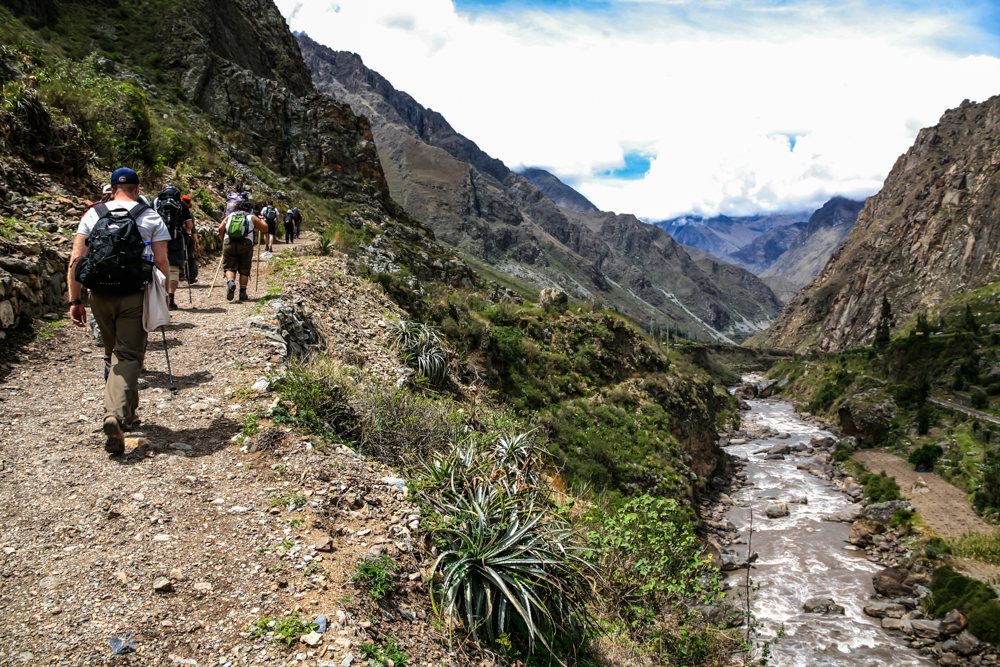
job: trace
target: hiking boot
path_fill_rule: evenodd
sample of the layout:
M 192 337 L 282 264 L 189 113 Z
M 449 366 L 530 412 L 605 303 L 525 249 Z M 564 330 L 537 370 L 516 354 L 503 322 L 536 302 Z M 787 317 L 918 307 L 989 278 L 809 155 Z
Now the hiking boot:
M 169 294 L 168 307 L 169 310 L 176 310 L 179 308 L 175 301 L 175 294 Z
M 228 282 L 226 297 L 228 301 L 232 301 L 234 299 L 236 288 L 235 281 L 231 279 Z
M 248 299 L 248 295 L 246 289 L 241 287 L 239 295 L 239 300 L 240 302 L 245 301 Z
M 107 439 L 105 445 L 105 451 L 113 455 L 119 455 L 123 454 L 125 450 L 124 435 L 121 425 L 117 418 L 113 416 L 107 416 L 103 423 L 103 429 Z

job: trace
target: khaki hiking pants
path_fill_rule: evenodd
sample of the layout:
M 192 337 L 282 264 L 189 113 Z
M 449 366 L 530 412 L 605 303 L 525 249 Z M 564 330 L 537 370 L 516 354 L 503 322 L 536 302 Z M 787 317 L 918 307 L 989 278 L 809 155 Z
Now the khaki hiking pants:
M 138 380 L 143 364 L 147 341 L 147 334 L 143 327 L 144 291 L 139 291 L 125 296 L 91 293 L 90 298 L 91 311 L 100 329 L 105 349 L 105 366 L 109 371 L 105 392 L 105 416 L 114 415 L 124 425 L 132 425 L 139 402 Z

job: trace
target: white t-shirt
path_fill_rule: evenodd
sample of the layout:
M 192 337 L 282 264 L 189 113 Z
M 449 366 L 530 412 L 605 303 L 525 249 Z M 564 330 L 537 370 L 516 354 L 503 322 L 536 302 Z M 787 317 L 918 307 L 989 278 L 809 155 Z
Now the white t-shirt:
M 144 241 L 154 242 L 159 241 L 169 241 L 171 236 L 159 214 L 150 208 L 141 215 L 137 223 L 141 235 Z M 100 220 L 94 206 L 83 217 L 78 225 L 77 234 L 83 234 L 89 236 L 94 226 Z M 117 201 L 111 201 L 106 203 L 109 210 L 131 210 L 138 202 L 131 201 L 127 202 Z

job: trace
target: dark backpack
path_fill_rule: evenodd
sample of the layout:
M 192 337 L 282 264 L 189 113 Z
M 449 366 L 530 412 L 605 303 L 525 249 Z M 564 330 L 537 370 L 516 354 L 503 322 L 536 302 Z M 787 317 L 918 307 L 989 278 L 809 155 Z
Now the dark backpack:
M 140 233 L 137 221 L 149 207 L 138 202 L 131 210 L 110 210 L 106 204 L 100 203 L 93 207 L 99 219 L 95 224 L 86 241 L 88 251 L 77 264 L 75 271 L 76 280 L 95 293 L 129 294 L 140 290 L 144 285 L 152 282 L 153 263 L 144 258 L 145 243 Z
M 174 186 L 168 186 L 159 192 L 155 204 L 155 209 L 162 219 L 171 235 L 171 240 L 176 240 L 181 236 L 183 228 L 183 205 L 181 201 L 179 192 Z
M 272 206 L 268 206 L 263 209 L 262 213 L 264 217 L 268 222 L 272 222 L 276 221 L 278 214 L 277 209 Z
M 295 220 L 295 216 L 292 210 L 286 212 L 284 219 L 284 224 L 289 225 L 293 224 Z

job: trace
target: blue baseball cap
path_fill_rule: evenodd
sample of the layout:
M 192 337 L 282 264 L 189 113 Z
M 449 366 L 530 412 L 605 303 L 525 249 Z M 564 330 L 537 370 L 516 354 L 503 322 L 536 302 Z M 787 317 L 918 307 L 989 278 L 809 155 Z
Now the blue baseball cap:
M 138 174 L 132 169 L 125 167 L 120 167 L 113 172 L 110 179 L 111 185 L 132 184 L 138 185 L 140 183 Z

